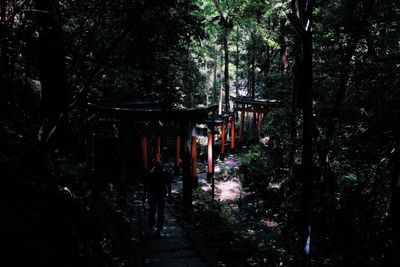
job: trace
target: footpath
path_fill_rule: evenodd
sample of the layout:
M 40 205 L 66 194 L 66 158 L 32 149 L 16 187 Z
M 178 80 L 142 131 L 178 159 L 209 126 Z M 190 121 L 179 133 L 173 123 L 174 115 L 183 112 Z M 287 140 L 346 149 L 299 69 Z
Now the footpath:
M 214 258 L 207 249 L 203 241 L 196 236 L 195 229 L 183 222 L 178 220 L 174 214 L 171 207 L 167 203 L 164 214 L 165 216 L 164 229 L 161 237 L 156 236 L 155 233 L 147 233 L 147 215 L 144 214 L 140 193 L 138 194 L 138 190 L 132 189 L 127 200 L 128 207 L 125 212 L 124 216 L 131 223 L 131 239 L 128 245 L 122 252 L 123 264 L 116 264 L 122 266 L 149 266 L 178 267 L 182 266 L 189 267 L 217 266 Z M 172 186 L 177 189 L 179 188 L 179 181 Z
M 147 215 L 144 214 L 141 198 L 141 188 L 136 187 L 129 190 L 127 202 L 127 207 L 124 216 L 131 224 L 131 241 L 121 254 L 125 262 L 120 266 L 149 266 L 178 267 L 183 266 L 188 267 L 223 266 L 218 260 L 214 252 L 208 248 L 202 238 L 197 235 L 195 227 L 189 223 L 181 220 L 175 216 L 171 205 L 166 203 L 164 228 L 162 237 L 158 237 L 153 233 L 147 233 Z M 221 161 L 217 161 L 215 176 L 225 168 L 234 168 L 239 165 L 237 157 L 233 156 Z M 172 194 L 176 196 L 181 193 L 182 187 L 182 183 L 181 178 L 176 178 L 172 184 Z M 199 185 L 206 183 L 206 173 L 202 172 L 199 175 Z

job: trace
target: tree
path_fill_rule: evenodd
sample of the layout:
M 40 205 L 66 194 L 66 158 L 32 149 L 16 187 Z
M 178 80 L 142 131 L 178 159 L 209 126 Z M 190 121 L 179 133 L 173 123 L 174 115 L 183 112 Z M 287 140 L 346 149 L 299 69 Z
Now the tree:
M 299 64 L 297 73 L 298 77 L 294 79 L 300 82 L 295 89 L 299 94 L 299 104 L 302 111 L 303 121 L 303 125 L 302 164 L 304 169 L 303 174 L 303 194 L 304 216 L 304 223 L 303 227 L 304 235 L 303 239 L 304 251 L 304 266 L 309 266 L 310 262 L 311 233 L 312 227 L 312 169 L 313 163 L 312 140 L 313 118 L 312 112 L 313 106 L 313 99 L 312 92 L 313 82 L 312 59 L 312 51 L 313 1 L 298 1 L 294 0 L 292 3 L 292 13 L 288 14 L 289 19 L 295 28 L 296 32 L 299 36 L 299 40 L 301 49 L 299 59 L 300 62 L 295 63 Z

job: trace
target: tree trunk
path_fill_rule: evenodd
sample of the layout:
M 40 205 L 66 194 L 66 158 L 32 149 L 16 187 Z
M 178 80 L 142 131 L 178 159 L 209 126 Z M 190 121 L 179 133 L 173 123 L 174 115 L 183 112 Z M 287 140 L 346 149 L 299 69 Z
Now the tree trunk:
M 292 93 L 291 115 L 290 136 L 289 160 L 289 169 L 292 170 L 295 162 L 296 141 L 297 137 L 297 131 L 296 127 L 297 121 L 297 110 L 296 108 L 298 105 L 297 101 L 298 97 L 299 88 L 300 72 L 299 74 L 300 69 L 299 68 L 301 48 L 300 44 L 301 40 L 297 35 L 296 37 L 294 47 L 295 62 L 294 69 L 294 83 Z
M 310 256 L 312 224 L 312 167 L 313 163 L 312 142 L 313 116 L 312 118 L 312 91 L 313 81 L 312 58 L 312 33 L 311 31 L 312 23 L 313 1 L 299 0 L 292 0 L 292 9 L 293 15 L 291 20 L 296 28 L 301 45 L 301 54 L 295 59 L 299 59 L 295 80 L 295 86 L 299 86 L 299 88 L 295 88 L 298 92 L 300 97 L 299 102 L 302 112 L 303 121 L 302 152 L 302 163 L 304 170 L 302 177 L 303 201 L 303 237 L 302 241 L 303 245 L 303 266 L 310 266 Z
M 225 111 L 228 112 L 229 112 L 230 108 L 229 103 L 229 89 L 230 91 L 229 84 L 229 56 L 228 37 L 228 30 L 226 26 L 224 29 L 223 43 L 224 51 L 224 63 L 225 67 L 224 76 L 225 98 Z
M 207 107 L 209 105 L 210 97 L 208 83 L 207 83 L 205 87 L 205 103 Z M 207 61 L 205 58 L 204 63 L 204 72 L 207 76 L 209 72 L 208 67 Z
M 52 1 L 39 0 L 35 2 L 37 10 L 42 10 L 48 12 L 38 12 L 37 17 L 37 22 L 39 26 L 39 56 L 39 69 L 41 84 L 41 126 L 38 134 L 41 145 L 47 145 L 51 136 L 53 136 L 60 117 L 65 110 L 69 102 L 70 94 L 67 88 L 67 79 L 65 63 L 64 47 L 62 29 L 57 17 L 56 10 L 56 2 Z
M 313 126 L 312 117 L 312 42 L 311 33 L 303 36 L 303 52 L 304 86 L 301 91 L 304 95 L 303 99 L 304 101 L 302 110 L 303 120 L 303 149 L 302 160 L 305 172 L 304 171 L 303 184 L 303 196 L 305 215 L 305 232 L 306 234 L 304 242 L 305 246 L 305 265 L 308 266 L 310 261 L 310 246 L 311 230 L 312 208 L 312 161 L 313 157 L 312 150 L 312 124 Z
M 224 85 L 224 65 L 223 54 L 224 52 L 222 48 L 221 48 L 220 52 L 221 54 L 220 77 L 220 88 L 219 105 L 219 110 L 218 114 L 221 114 L 222 112 L 223 103 Z
M 237 26 L 236 39 L 236 72 L 236 97 L 240 96 L 239 95 L 239 26 Z
M 250 80 L 251 87 L 250 85 L 251 91 L 251 98 L 254 99 L 255 97 L 255 69 L 256 51 L 256 38 L 254 34 L 254 33 L 251 34 L 252 46 L 252 50 L 251 67 L 251 82 Z
M 289 66 L 288 55 L 288 38 L 286 34 L 285 27 L 285 21 L 283 20 L 281 20 L 280 25 L 280 48 L 281 66 L 281 70 L 285 75 L 288 71 Z
M 390 205 L 390 209 L 391 223 L 393 234 L 393 251 L 394 257 L 392 266 L 399 266 L 400 262 L 400 211 L 399 213 L 400 207 L 400 128 L 399 124 L 400 120 L 400 113 L 399 111 L 397 126 L 395 130 L 396 135 L 395 140 L 395 150 L 392 159 L 392 168 L 391 172 L 392 180 L 392 186 L 391 184 L 392 193 Z
M 217 73 L 218 59 L 218 55 L 217 50 L 214 46 L 214 61 L 213 78 L 213 104 L 216 104 L 217 102 Z

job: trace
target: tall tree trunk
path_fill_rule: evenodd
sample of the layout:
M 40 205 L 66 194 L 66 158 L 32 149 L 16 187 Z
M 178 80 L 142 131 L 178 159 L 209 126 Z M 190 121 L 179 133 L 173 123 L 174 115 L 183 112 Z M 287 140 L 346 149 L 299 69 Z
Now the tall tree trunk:
M 209 104 L 210 95 L 210 91 L 208 85 L 209 85 L 207 82 L 205 89 L 205 103 L 207 107 Z M 209 71 L 208 68 L 207 60 L 205 58 L 204 63 L 204 73 L 208 76 Z
M 312 224 L 312 171 L 313 159 L 312 146 L 313 148 L 312 139 L 313 120 L 312 113 L 312 91 L 313 81 L 312 58 L 312 33 L 311 31 L 312 23 L 313 1 L 303 0 L 292 0 L 292 14 L 288 16 L 297 32 L 299 40 L 301 40 L 301 55 L 299 55 L 299 66 L 295 79 L 299 83 L 294 85 L 300 87 L 295 90 L 299 92 L 299 102 L 302 112 L 303 121 L 302 152 L 302 164 L 304 169 L 302 178 L 303 198 L 303 247 L 303 266 L 310 266 L 310 256 Z
M 395 139 L 395 148 L 394 153 L 392 159 L 392 168 L 391 172 L 392 178 L 392 183 L 391 187 L 392 189 L 392 193 L 390 205 L 390 209 L 391 223 L 393 234 L 393 253 L 394 251 L 393 266 L 399 266 L 400 262 L 400 209 L 400 123 L 400 111 L 399 113 L 397 123 L 397 127 L 394 129 L 396 134 Z
M 219 114 L 223 113 L 222 112 L 223 103 L 224 85 L 224 67 L 223 52 L 224 54 L 223 48 L 221 48 L 220 53 L 221 53 L 220 76 L 220 88 L 219 105 Z
M 12 32 L 8 26 L 7 28 L 6 21 L 6 14 L 7 4 L 4 0 L 0 5 L 1 17 L 0 32 L 1 40 L 1 45 L 0 49 L 1 53 L 0 58 L 0 93 L 4 95 L 7 100 L 3 100 L 9 105 L 14 106 L 15 100 L 10 93 L 14 94 L 15 90 L 11 86 L 12 83 L 11 76 L 12 71 L 11 60 L 12 55 L 11 54 L 10 47 Z
M 281 70 L 285 75 L 288 71 L 289 66 L 288 55 L 288 38 L 286 34 L 285 24 L 285 20 L 282 19 L 280 22 L 280 48 L 281 66 Z
M 39 140 L 42 145 L 47 145 L 56 130 L 57 124 L 61 117 L 63 112 L 65 112 L 70 99 L 70 93 L 67 88 L 67 80 L 62 29 L 56 13 L 57 9 L 56 2 L 51 0 L 37 0 L 35 3 L 37 9 L 43 11 L 37 13 L 37 22 L 39 26 L 39 52 L 40 56 L 39 61 L 39 69 L 41 84 L 41 119 L 42 123 L 38 134 Z
M 295 61 L 294 70 L 294 83 L 292 93 L 291 115 L 290 126 L 290 137 L 289 160 L 289 169 L 292 170 L 295 162 L 295 155 L 296 147 L 297 131 L 296 127 L 297 121 L 297 108 L 298 104 L 297 102 L 299 89 L 300 85 L 299 85 L 301 77 L 299 72 L 300 70 L 300 63 L 301 43 L 300 45 L 301 40 L 299 36 L 295 36 L 294 50 Z
M 229 112 L 230 108 L 229 105 L 229 92 L 230 88 L 229 81 L 229 55 L 228 36 L 228 28 L 224 26 L 223 46 L 224 48 L 224 64 L 225 68 L 224 75 L 225 98 L 225 111 L 228 112 Z
M 214 46 L 214 61 L 213 78 L 213 104 L 217 104 L 217 75 L 218 57 L 218 53 L 216 48 Z
M 255 83 L 256 85 L 255 76 L 255 70 L 256 52 L 256 38 L 254 33 L 252 32 L 251 36 L 252 44 L 252 48 L 251 67 L 251 82 L 250 80 L 251 87 L 250 85 L 251 91 L 251 98 L 254 99 L 255 97 Z
M 240 96 L 239 95 L 239 25 L 237 25 L 236 36 L 236 63 L 236 79 L 235 77 L 236 85 L 236 97 Z
M 304 167 L 303 188 L 303 197 L 305 213 L 305 234 L 306 232 L 305 241 L 305 265 L 308 266 L 310 261 L 310 252 L 311 230 L 312 208 L 312 161 L 313 157 L 312 150 L 312 124 L 313 126 L 312 114 L 312 43 L 311 32 L 303 37 L 303 58 L 304 82 L 302 90 L 303 96 L 304 94 L 303 101 L 304 101 L 302 110 L 303 122 L 303 147 L 302 162 Z

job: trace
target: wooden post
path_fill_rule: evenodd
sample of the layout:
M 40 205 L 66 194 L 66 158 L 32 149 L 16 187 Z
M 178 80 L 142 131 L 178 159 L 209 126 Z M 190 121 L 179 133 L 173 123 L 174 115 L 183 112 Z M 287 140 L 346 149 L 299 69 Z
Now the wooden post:
M 176 176 L 178 176 L 180 172 L 180 142 L 180 135 L 176 136 L 176 155 L 175 159 L 174 174 Z
M 261 135 L 261 125 L 263 117 L 263 113 L 258 113 L 258 139 L 260 139 Z
M 215 192 L 214 173 L 214 159 L 213 155 L 214 141 L 214 126 L 212 125 L 210 130 L 208 134 L 208 165 L 207 180 L 212 183 L 211 188 L 212 186 L 212 200 L 214 200 Z
M 232 115 L 231 120 L 231 135 L 230 152 L 231 154 L 235 154 L 235 115 Z
M 157 136 L 156 139 L 156 144 L 155 159 L 156 162 L 160 162 L 161 160 L 161 141 L 159 136 Z
M 214 153 L 211 153 L 212 165 L 211 180 L 212 186 L 211 184 L 212 190 L 212 201 L 214 201 L 215 197 L 215 187 L 214 174 L 215 166 L 214 157 Z M 211 130 L 212 148 L 216 147 L 215 146 L 214 141 L 214 134 L 215 134 L 214 130 L 214 126 L 212 126 Z
M 207 173 L 207 180 L 210 181 L 211 181 L 212 174 L 213 170 L 212 165 L 213 167 L 213 151 L 212 142 L 213 144 L 212 137 L 212 133 L 210 130 L 208 133 L 208 141 L 207 145 L 208 149 L 207 150 L 208 159 L 207 166 L 208 166 Z
M 188 130 L 189 126 L 187 121 L 183 121 L 181 124 L 181 132 L 180 136 L 181 146 L 180 144 L 182 159 L 182 175 L 183 197 L 183 206 L 189 209 L 192 205 L 192 186 L 191 171 L 190 156 L 191 158 L 190 149 L 190 139 L 191 135 Z
M 225 123 L 224 121 L 221 125 L 221 142 L 220 155 L 220 159 L 223 160 L 224 160 L 225 156 Z
M 239 138 L 239 142 L 241 148 L 243 145 L 243 137 L 244 121 L 245 112 L 244 109 L 244 104 L 242 104 L 241 114 L 240 119 L 240 125 Z
M 146 136 L 142 136 L 141 139 L 141 146 L 142 158 L 143 168 L 147 170 L 149 166 L 148 157 L 148 145 L 147 138 Z
M 191 156 L 192 170 L 193 186 L 196 187 L 197 187 L 198 183 L 198 179 L 197 160 L 197 140 L 196 136 L 192 136 L 191 139 Z

